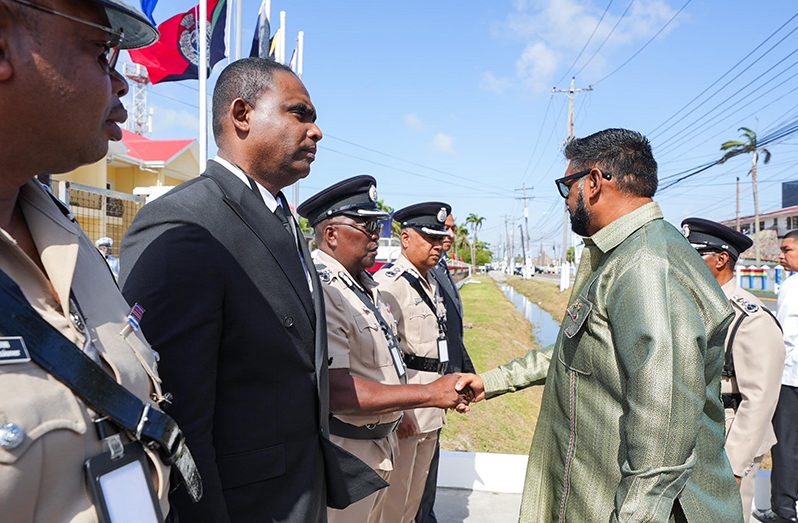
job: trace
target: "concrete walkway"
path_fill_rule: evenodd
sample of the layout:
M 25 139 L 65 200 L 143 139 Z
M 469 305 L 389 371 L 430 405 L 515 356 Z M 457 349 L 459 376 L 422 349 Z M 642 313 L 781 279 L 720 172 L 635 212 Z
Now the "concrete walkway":
M 437 491 L 435 510 L 436 516 L 439 523 L 517 523 L 521 499 L 521 494 L 506 494 L 439 487 Z

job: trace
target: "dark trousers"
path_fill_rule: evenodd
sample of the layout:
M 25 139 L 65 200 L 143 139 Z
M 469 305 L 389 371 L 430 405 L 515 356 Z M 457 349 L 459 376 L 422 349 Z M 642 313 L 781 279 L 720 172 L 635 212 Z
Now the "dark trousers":
M 434 512 L 434 506 L 435 502 L 440 453 L 440 429 L 435 451 L 430 466 L 424 491 L 418 511 L 415 519 L 415 523 L 437 523 L 437 519 Z
M 798 387 L 782 385 L 778 402 L 773 419 L 774 431 L 778 442 L 772 449 L 773 466 L 771 478 L 771 508 L 775 513 L 784 518 L 796 518 L 796 500 L 798 500 Z

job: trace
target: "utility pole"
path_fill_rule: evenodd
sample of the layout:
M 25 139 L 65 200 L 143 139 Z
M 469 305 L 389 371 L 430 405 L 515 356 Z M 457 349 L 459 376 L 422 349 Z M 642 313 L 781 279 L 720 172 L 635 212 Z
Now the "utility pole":
M 524 225 L 525 231 L 522 229 L 522 242 L 523 258 L 524 260 L 522 268 L 522 279 L 528 279 L 531 277 L 529 271 L 527 253 L 523 239 L 525 235 L 526 239 L 526 245 L 530 244 L 529 243 L 528 218 L 528 209 L 527 202 L 534 198 L 527 195 L 527 190 L 533 190 L 533 187 L 527 188 L 524 183 L 521 188 L 515 189 L 515 191 L 521 191 L 523 195 L 522 197 L 517 197 L 516 200 L 522 200 L 524 205 L 523 210 Z
M 566 203 L 564 212 L 563 235 L 563 244 L 561 253 L 562 263 L 561 268 L 560 291 L 562 292 L 570 287 L 570 265 L 567 260 L 567 254 L 570 236 L 569 213 Z M 593 90 L 592 86 L 577 89 L 575 86 L 575 77 L 571 77 L 570 89 L 563 89 L 553 88 L 551 93 L 567 93 L 569 98 L 569 107 L 568 124 L 566 144 L 572 140 L 575 136 L 574 129 L 574 121 L 575 117 L 574 110 L 574 104 L 575 94 L 579 92 L 587 92 Z
M 515 264 L 514 241 L 514 223 L 515 219 L 509 215 L 504 215 L 506 239 L 507 239 L 509 256 L 508 261 L 508 274 L 512 276 Z
M 518 226 L 520 233 L 521 239 L 521 243 L 522 251 L 524 255 L 524 263 L 522 267 L 522 278 L 527 280 L 526 271 L 527 273 L 526 254 L 526 245 L 524 239 L 524 232 L 522 224 L 519 224 Z
M 736 179 L 736 231 L 740 233 L 740 180 L 738 176 Z

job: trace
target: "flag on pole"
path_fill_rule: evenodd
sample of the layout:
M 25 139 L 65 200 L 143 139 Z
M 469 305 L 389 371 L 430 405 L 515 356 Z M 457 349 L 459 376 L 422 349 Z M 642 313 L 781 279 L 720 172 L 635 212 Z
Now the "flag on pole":
M 156 5 L 159 0 L 141 0 L 140 2 L 142 11 L 149 19 L 154 25 L 155 23 L 154 19 L 152 14 Z
M 146 67 L 152 84 L 189 79 L 198 79 L 198 47 L 197 20 L 199 12 L 199 5 L 190 10 L 172 17 L 158 26 L 161 37 L 157 43 L 147 48 L 129 51 L 131 60 Z M 209 65 L 207 75 L 215 64 L 226 57 L 225 35 L 227 14 L 227 0 L 208 0 L 208 29 Z
M 250 53 L 249 57 L 257 57 L 268 58 L 271 53 L 270 23 L 266 9 L 266 1 L 263 0 L 259 9 L 257 23 L 252 42 Z

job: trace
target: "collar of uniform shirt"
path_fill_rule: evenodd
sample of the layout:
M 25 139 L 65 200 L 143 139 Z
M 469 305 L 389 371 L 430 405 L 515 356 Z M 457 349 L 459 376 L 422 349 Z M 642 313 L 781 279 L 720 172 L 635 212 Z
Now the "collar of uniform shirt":
M 585 245 L 595 244 L 605 254 L 619 245 L 634 232 L 653 220 L 662 219 L 663 215 L 659 206 L 656 202 L 651 202 L 617 219 L 600 230 L 590 237 L 585 239 Z
M 243 172 L 240 168 L 229 161 L 217 155 L 212 160 L 223 166 L 238 178 L 250 189 L 250 186 L 247 178 L 247 174 Z M 273 195 L 256 181 L 257 186 L 265 204 L 270 211 L 274 212 L 278 204 L 277 198 Z

